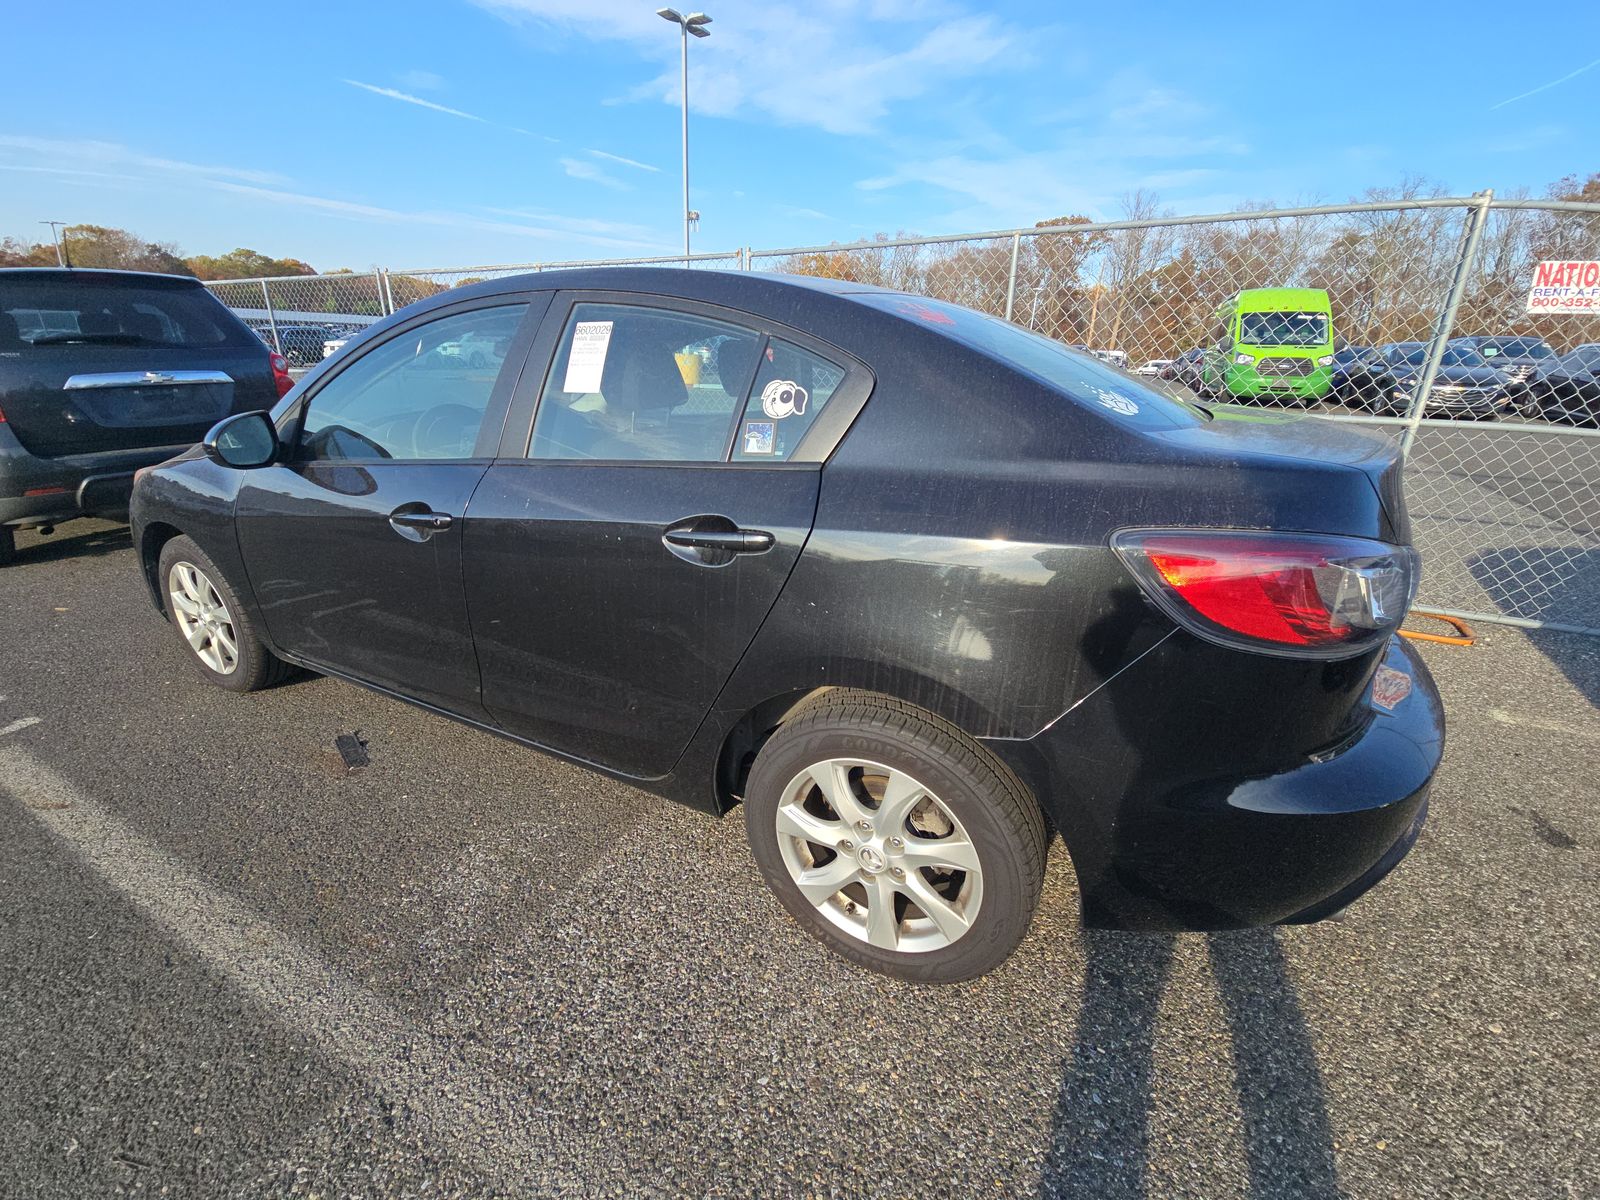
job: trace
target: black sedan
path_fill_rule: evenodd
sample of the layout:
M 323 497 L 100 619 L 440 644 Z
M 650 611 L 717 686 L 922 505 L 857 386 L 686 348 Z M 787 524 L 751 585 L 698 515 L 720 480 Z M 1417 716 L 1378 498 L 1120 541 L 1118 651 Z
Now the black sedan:
M 1313 419 L 1215 416 L 1017 326 L 937 301 L 837 281 L 638 268 L 539 273 L 455 289 L 405 309 L 314 370 L 272 411 L 223 421 L 199 448 L 142 475 L 134 495 L 134 538 L 150 595 L 203 677 L 234 692 L 267 686 L 296 666 L 348 679 L 718 814 L 741 803 L 756 864 L 784 906 L 819 939 L 861 965 L 921 981 L 961 980 L 1000 964 L 1025 934 L 1041 888 L 1049 821 L 1070 850 L 1089 926 L 1149 930 L 1215 929 L 1319 919 L 1351 902 L 1394 865 L 1417 837 L 1443 740 L 1443 711 L 1425 669 L 1395 634 L 1415 591 L 1417 565 L 1390 443 Z M 468 338 L 499 350 L 485 367 L 446 350 Z M 689 349 L 719 338 L 715 376 Z
M 1600 425 L 1600 344 L 1578 348 L 1556 359 L 1544 360 L 1528 382 L 1532 408 L 1545 419 L 1568 424 L 1594 426 Z
M 1396 382 L 1395 370 L 1380 350 L 1371 347 L 1347 346 L 1335 352 L 1331 376 L 1330 398 L 1339 403 L 1376 413 L 1391 411 Z
M 1451 343 L 1446 345 L 1424 407 L 1423 417 L 1461 418 L 1485 420 L 1519 413 L 1526 396 L 1526 387 L 1493 368 L 1473 347 Z M 1381 400 L 1375 411 L 1394 416 L 1407 416 L 1427 362 L 1428 343 L 1403 341 L 1381 347 L 1393 374 L 1392 390 Z

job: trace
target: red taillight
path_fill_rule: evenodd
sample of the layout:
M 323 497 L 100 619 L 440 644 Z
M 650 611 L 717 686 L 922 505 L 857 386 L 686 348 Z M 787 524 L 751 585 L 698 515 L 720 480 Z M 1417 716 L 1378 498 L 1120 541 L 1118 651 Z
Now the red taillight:
M 1152 600 L 1185 628 L 1212 641 L 1244 649 L 1295 656 L 1332 658 L 1353 655 L 1384 641 L 1400 625 L 1414 595 L 1419 563 L 1415 550 L 1360 538 L 1244 531 L 1131 530 L 1116 534 L 1112 545 Z
M 289 373 L 286 358 L 275 352 L 269 353 L 269 359 L 273 373 L 277 394 L 280 398 L 293 388 L 295 381 Z

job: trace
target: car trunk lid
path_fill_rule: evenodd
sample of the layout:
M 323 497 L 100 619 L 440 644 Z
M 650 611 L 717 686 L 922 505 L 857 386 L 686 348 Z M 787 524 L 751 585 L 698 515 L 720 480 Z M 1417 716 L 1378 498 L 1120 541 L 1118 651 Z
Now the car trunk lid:
M 7 371 L 0 406 L 19 441 L 31 453 L 45 457 L 197 442 L 214 423 L 234 411 L 271 407 L 275 399 L 266 354 L 235 351 L 198 355 L 188 350 L 164 350 L 74 346 L 71 356 L 53 356 L 50 346 L 35 347 L 26 362 Z
M 1334 487 L 1336 479 L 1359 474 L 1377 495 L 1388 527 L 1376 530 L 1351 528 L 1323 529 L 1313 508 L 1305 508 L 1300 529 L 1365 536 L 1381 536 L 1396 543 L 1409 544 L 1411 533 L 1402 488 L 1402 459 L 1399 440 L 1374 430 L 1353 428 L 1347 423 L 1299 415 L 1261 413 L 1218 406 L 1204 424 L 1159 432 L 1154 435 L 1169 445 L 1194 452 L 1203 461 L 1215 462 L 1222 470 L 1247 469 L 1264 479 L 1290 480 L 1290 490 L 1310 499 L 1317 495 L 1311 479 L 1317 475 L 1317 487 Z

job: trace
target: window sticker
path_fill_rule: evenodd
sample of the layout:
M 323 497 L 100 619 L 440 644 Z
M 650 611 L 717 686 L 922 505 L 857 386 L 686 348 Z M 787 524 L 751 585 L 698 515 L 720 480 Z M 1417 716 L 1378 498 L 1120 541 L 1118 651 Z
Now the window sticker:
M 612 335 L 613 321 L 578 322 L 575 327 L 563 388 L 564 393 L 584 394 L 600 392 L 609 343 Z
M 742 453 L 753 455 L 772 455 L 775 451 L 775 422 L 767 421 L 746 421 L 743 430 Z
M 762 409 L 766 416 L 780 420 L 792 415 L 804 413 L 808 397 L 807 390 L 791 380 L 780 380 L 770 381 L 763 389 L 761 395 Z
M 1089 388 L 1101 405 L 1115 412 L 1130 416 L 1137 415 L 1140 410 L 1138 403 L 1110 389 L 1096 387 Z

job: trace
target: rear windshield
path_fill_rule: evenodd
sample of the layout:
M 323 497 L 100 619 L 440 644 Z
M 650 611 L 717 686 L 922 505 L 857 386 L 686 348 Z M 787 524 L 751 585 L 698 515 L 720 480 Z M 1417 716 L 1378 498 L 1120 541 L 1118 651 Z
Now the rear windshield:
M 1267 346 L 1319 346 L 1328 343 L 1328 316 L 1321 312 L 1250 312 L 1241 314 L 1239 342 L 1244 345 Z
M 1199 412 L 1147 384 L 1138 377 L 1080 351 L 1006 321 L 959 306 L 892 293 L 868 293 L 854 297 L 874 307 L 915 321 L 1027 374 L 1077 401 L 1094 405 L 1128 423 L 1147 428 L 1180 428 L 1204 423 Z
M 79 284 L 69 280 L 0 279 L 0 344 L 40 346 L 92 344 L 179 347 L 198 347 L 247 344 L 246 331 L 229 319 L 226 311 L 200 287 L 174 288 L 129 282 Z
M 1553 351 L 1542 339 L 1533 337 L 1487 340 L 1479 343 L 1482 354 L 1487 357 L 1503 356 L 1541 359 L 1553 356 Z

